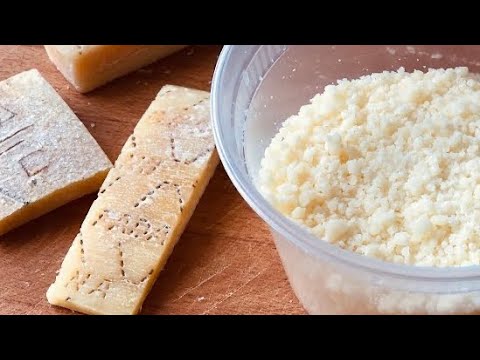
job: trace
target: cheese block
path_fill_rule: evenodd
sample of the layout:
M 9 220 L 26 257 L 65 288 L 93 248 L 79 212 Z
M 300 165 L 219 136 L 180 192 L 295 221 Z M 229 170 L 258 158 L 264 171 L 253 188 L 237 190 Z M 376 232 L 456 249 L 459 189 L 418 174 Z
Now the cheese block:
M 109 173 L 78 234 L 66 256 L 54 284 L 48 289 L 47 298 L 50 303 L 88 314 L 135 314 L 139 312 L 145 298 L 187 224 L 219 161 L 214 145 L 210 122 L 209 93 L 175 86 L 164 86 L 143 116 L 125 145 L 114 167 Z
M 112 165 L 108 158 L 82 123 L 62 99 L 40 74 L 37 70 L 31 70 L 19 74 L 0 82 L 0 235 L 26 222 L 84 195 L 98 190 Z
M 92 90 L 114 79 L 154 62 L 159 59 L 167 56 L 187 46 L 185 45 L 45 45 L 46 51 L 50 59 L 70 83 L 80 92 L 84 93 Z

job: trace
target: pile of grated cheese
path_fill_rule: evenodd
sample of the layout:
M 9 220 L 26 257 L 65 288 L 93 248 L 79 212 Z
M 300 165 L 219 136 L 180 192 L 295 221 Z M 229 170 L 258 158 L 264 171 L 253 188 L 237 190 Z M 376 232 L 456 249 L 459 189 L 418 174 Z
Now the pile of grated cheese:
M 267 200 L 280 212 L 307 228 L 320 238 L 354 252 L 392 262 L 425 266 L 463 266 L 480 265 L 480 75 L 470 73 L 465 66 L 451 69 L 431 69 L 425 73 L 418 71 L 407 73 L 402 67 L 396 72 L 376 73 L 353 80 L 340 80 L 337 85 L 329 85 L 296 115 L 286 121 L 265 152 L 258 178 L 258 187 Z

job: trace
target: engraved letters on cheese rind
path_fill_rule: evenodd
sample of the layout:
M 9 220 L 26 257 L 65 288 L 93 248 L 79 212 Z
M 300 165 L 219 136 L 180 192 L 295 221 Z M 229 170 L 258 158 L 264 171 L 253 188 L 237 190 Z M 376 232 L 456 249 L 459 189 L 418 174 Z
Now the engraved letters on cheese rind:
M 14 118 L 16 114 L 12 111 L 5 107 L 1 105 L 0 106 L 0 127 L 5 123 L 10 120 Z
M 145 298 L 183 231 L 211 177 L 219 160 L 214 148 L 214 143 L 210 120 L 208 93 L 175 86 L 165 86 L 143 116 L 124 146 L 119 157 L 104 183 L 81 228 L 81 235 L 75 239 L 65 258 L 55 282 L 48 290 L 47 297 L 50 303 L 89 314 L 134 314 L 139 312 Z
M 0 236 L 9 231 L 70 201 L 97 190 L 111 167 L 110 161 L 82 123 L 63 100 L 40 74 L 37 70 L 29 70 L 0 82 Z

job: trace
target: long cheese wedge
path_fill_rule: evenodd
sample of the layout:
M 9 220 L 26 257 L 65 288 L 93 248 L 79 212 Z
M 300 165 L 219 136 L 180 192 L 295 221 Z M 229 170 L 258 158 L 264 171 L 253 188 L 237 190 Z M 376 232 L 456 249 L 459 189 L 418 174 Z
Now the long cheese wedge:
M 187 46 L 185 45 L 45 45 L 46 51 L 50 59 L 69 82 L 80 92 L 84 93 L 92 90 L 116 78 L 120 77 L 169 55 Z
M 81 196 L 98 190 L 112 165 L 108 158 L 85 127 L 68 106 L 40 74 L 37 70 L 30 70 L 19 74 L 0 82 L 0 235 Z
M 145 298 L 187 224 L 219 161 L 214 145 L 210 124 L 209 93 L 175 86 L 165 86 L 140 120 L 134 132 L 125 145 L 114 167 L 107 177 L 80 230 L 65 258 L 55 282 L 48 290 L 47 297 L 50 303 L 88 314 L 135 314 L 139 312 Z

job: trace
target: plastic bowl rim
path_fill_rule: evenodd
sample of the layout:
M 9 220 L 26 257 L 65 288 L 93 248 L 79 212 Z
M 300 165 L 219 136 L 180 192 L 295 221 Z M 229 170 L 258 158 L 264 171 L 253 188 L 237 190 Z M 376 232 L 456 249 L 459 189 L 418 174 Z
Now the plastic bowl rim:
M 214 137 L 218 153 L 226 172 L 236 189 L 248 204 L 270 227 L 292 244 L 318 259 L 323 256 L 347 266 L 361 269 L 367 272 L 381 274 L 396 278 L 443 282 L 480 280 L 480 266 L 448 267 L 441 268 L 437 267 L 429 267 L 389 263 L 342 249 L 325 241 L 321 241 L 308 231 L 276 211 L 258 191 L 249 177 L 235 162 L 229 147 L 224 142 L 220 106 L 222 79 L 225 73 L 225 64 L 233 47 L 238 45 L 225 45 L 220 54 L 214 72 L 211 91 L 211 106 Z

